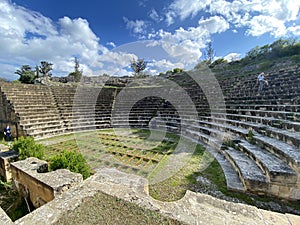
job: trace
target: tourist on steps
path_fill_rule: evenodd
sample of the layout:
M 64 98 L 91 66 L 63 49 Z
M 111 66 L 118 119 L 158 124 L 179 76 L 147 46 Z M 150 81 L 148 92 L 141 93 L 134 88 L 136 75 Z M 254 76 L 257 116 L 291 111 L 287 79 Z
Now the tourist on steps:
M 8 124 L 4 129 L 4 137 L 6 141 L 11 141 L 12 139 L 11 130 Z
M 264 84 L 265 84 L 269 85 L 268 84 L 267 80 L 265 80 L 265 73 L 263 72 L 259 74 L 257 78 L 257 82 L 259 86 L 258 91 L 258 92 L 262 92 L 264 88 Z

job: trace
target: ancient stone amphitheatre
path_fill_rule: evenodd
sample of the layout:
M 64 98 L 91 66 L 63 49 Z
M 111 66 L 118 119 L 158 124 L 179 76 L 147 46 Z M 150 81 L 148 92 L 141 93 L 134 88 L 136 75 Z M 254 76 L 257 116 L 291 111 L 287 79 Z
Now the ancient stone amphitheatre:
M 36 85 L 1 83 L 1 124 L 10 123 L 14 136 L 32 136 L 37 140 L 52 146 L 52 150 L 59 150 L 59 144 L 65 143 L 71 138 L 77 140 L 69 145 L 84 152 L 95 171 L 94 175 L 53 200 L 13 223 L 4 215 L 0 217 L 7 224 L 71 224 L 96 224 L 100 221 L 107 224 L 300 224 L 300 218 L 294 214 L 273 212 L 242 204 L 237 204 L 218 199 L 205 194 L 188 191 L 182 199 L 172 202 L 164 202 L 156 200 L 149 196 L 147 187 L 149 171 L 164 163 L 164 168 L 156 178 L 161 180 L 178 172 L 176 165 L 181 163 L 180 157 L 189 157 L 195 150 L 196 146 L 186 146 L 181 138 L 177 146 L 169 138 L 165 138 L 165 132 L 174 133 L 190 141 L 204 146 L 207 159 L 203 164 L 205 170 L 214 159 L 218 162 L 225 175 L 227 190 L 233 193 L 245 193 L 251 195 L 266 196 L 283 201 L 300 202 L 300 65 L 295 65 L 268 72 L 269 86 L 262 92 L 258 93 L 256 82 L 257 73 L 242 77 L 224 77 L 218 80 L 205 69 L 188 73 L 170 74 L 147 79 L 130 80 L 121 87 L 81 83 L 75 86 L 69 85 Z M 137 144 L 135 135 L 134 131 L 141 129 L 150 129 L 149 138 Z M 160 134 L 153 138 L 158 142 L 153 146 L 149 143 L 155 134 Z M 168 157 L 175 161 L 168 164 Z M 113 210 L 119 210 L 119 214 L 115 215 Z M 115 203 L 105 205 L 105 201 Z M 101 144 L 102 151 L 97 150 Z

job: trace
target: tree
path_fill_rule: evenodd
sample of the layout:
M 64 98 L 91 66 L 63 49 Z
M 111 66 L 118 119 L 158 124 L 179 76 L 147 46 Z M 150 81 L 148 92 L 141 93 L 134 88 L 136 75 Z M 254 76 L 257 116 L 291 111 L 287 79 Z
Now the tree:
M 209 64 L 210 65 L 213 61 L 216 55 L 216 53 L 212 46 L 212 42 L 209 42 L 207 47 L 204 53 L 205 58 L 207 62 L 207 64 Z
M 217 65 L 224 64 L 228 63 L 227 60 L 223 59 L 225 58 L 220 58 L 216 60 L 211 64 L 211 66 L 212 68 L 216 66 Z
M 79 62 L 76 56 L 74 60 L 75 65 L 74 68 L 74 72 L 71 72 L 68 76 L 73 78 L 75 82 L 79 82 L 81 80 L 82 76 L 82 71 L 79 70 Z
M 142 76 L 143 74 L 142 72 L 146 69 L 147 63 L 143 60 L 145 59 L 138 59 L 137 62 L 134 58 L 131 62 L 131 67 L 133 70 L 135 74 L 135 76 Z
M 39 78 L 40 77 L 40 73 L 38 65 L 37 64 L 35 68 L 36 78 Z
M 173 71 L 173 73 L 179 73 L 183 72 L 183 69 L 179 68 L 174 68 Z
M 16 70 L 15 74 L 18 74 L 20 76 L 19 80 L 21 83 L 25 83 L 30 84 L 34 83 L 35 76 L 35 72 L 33 71 L 29 65 L 22 65 L 21 69 Z
M 52 70 L 52 68 L 53 64 L 45 61 L 41 61 L 41 65 L 39 67 L 39 71 L 45 79 L 46 79 L 52 75 L 50 71 Z

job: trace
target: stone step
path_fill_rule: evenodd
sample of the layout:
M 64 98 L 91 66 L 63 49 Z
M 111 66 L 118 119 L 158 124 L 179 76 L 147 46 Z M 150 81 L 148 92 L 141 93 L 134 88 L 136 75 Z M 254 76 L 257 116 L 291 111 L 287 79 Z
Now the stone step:
M 230 190 L 244 192 L 245 190 L 243 183 L 238 174 L 235 170 L 231 163 L 227 160 L 225 156 L 211 146 L 206 146 L 206 151 L 207 151 L 217 160 L 221 167 L 224 173 L 226 181 L 227 188 Z
M 299 169 L 300 167 L 300 150 L 297 148 L 293 146 L 272 138 L 261 135 L 254 135 L 253 138 L 256 142 L 260 143 L 269 151 L 273 153 L 281 159 L 285 161 L 290 166 L 295 169 Z
M 22 124 L 24 123 L 20 122 L 20 126 L 24 129 L 26 130 L 35 129 L 39 129 L 44 127 L 55 126 L 63 125 L 63 121 L 59 119 L 55 120 L 54 119 L 50 121 L 37 122 L 33 123 Z
M 285 120 L 279 120 L 273 117 L 266 117 L 254 116 L 235 114 L 228 114 L 224 115 L 224 113 L 217 113 L 213 112 L 212 115 L 213 116 L 217 117 L 220 116 L 224 116 L 230 119 L 234 120 L 251 122 L 258 123 L 275 127 L 279 127 L 282 129 L 290 130 L 295 131 L 300 131 L 300 122 L 296 122 Z
M 28 133 L 28 135 L 33 137 L 37 140 L 39 139 L 46 138 L 58 135 L 63 134 L 66 132 L 66 128 L 62 127 L 64 128 L 59 128 L 49 129 L 41 131 L 33 131 Z
M 243 183 L 246 188 L 246 190 L 251 190 L 251 191 L 255 190 L 257 192 L 266 192 L 264 191 L 268 189 L 268 183 L 266 175 L 257 165 L 256 163 L 245 154 L 232 148 L 228 148 L 227 150 L 224 150 L 225 155 L 230 162 L 234 165 L 238 172 Z
M 35 126 L 29 127 L 25 129 L 26 133 L 30 135 L 33 133 L 40 133 L 48 131 L 46 130 L 51 130 L 62 129 L 64 126 L 64 124 L 58 123 L 54 124 L 46 124 L 42 126 L 36 127 Z
M 267 136 L 275 138 L 286 143 L 290 145 L 294 145 L 295 147 L 300 148 L 300 132 L 290 131 L 273 127 L 267 126 L 265 130 L 262 132 L 258 132 Z
M 291 121 L 300 122 L 300 113 L 294 112 L 276 111 L 254 110 L 256 109 L 226 109 L 228 110 L 222 109 L 216 109 L 218 110 L 229 113 L 230 114 L 237 114 L 254 116 L 265 117 L 274 117 L 272 118 L 287 120 Z
M 268 176 L 271 182 L 285 183 L 292 184 L 296 184 L 297 180 L 297 176 L 296 172 L 292 169 L 283 161 L 271 153 L 255 145 L 253 145 L 244 140 L 241 140 L 241 141 L 238 145 L 241 149 L 265 171 Z
M 226 104 L 226 108 L 229 109 L 243 109 L 248 110 L 246 109 L 253 110 L 261 110 L 278 111 L 282 111 L 290 113 L 296 112 L 299 113 L 300 111 L 300 105 L 282 105 L 266 104 L 262 105 L 258 104 L 238 104 L 232 103 L 234 104 Z
M 228 123 L 224 122 L 211 122 L 207 121 L 199 120 L 184 119 L 181 121 L 183 121 L 188 124 L 189 123 L 193 123 L 195 122 L 199 124 L 199 125 L 208 126 L 214 129 L 220 130 L 224 132 L 229 131 L 234 133 L 240 136 L 246 137 L 248 134 L 249 130 L 242 128 L 230 125 Z
M 254 130 L 259 133 L 263 135 L 278 139 L 278 140 L 294 146 L 298 148 L 300 147 L 299 141 L 300 139 L 300 132 L 294 132 L 273 127 L 256 123 L 251 122 L 247 122 L 235 120 L 213 117 L 201 117 L 199 118 L 205 120 L 209 121 L 214 120 L 217 122 L 231 124 L 239 129 L 239 127 L 242 127 L 248 130 Z M 243 131 L 246 132 L 246 130 Z

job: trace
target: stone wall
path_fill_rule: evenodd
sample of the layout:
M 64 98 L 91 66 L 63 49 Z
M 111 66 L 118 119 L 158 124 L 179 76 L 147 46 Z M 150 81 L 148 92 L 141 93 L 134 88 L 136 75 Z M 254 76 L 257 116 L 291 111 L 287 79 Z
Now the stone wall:
M 14 109 L 12 104 L 7 101 L 6 95 L 2 92 L 1 87 L 0 88 L 0 95 L 1 93 L 0 100 L 0 106 L 1 104 L 0 111 L 0 128 L 2 133 L 7 124 L 10 126 L 13 137 L 17 137 L 20 129 L 17 124 L 17 120 L 18 120 Z
M 81 174 L 76 174 L 64 169 L 54 171 L 50 172 L 46 172 L 48 169 L 48 165 L 46 161 L 41 160 L 34 158 L 29 158 L 22 161 L 15 162 L 11 164 L 11 169 L 14 185 L 21 195 L 31 201 L 34 207 L 38 208 L 48 202 L 52 201 L 56 196 L 60 195 L 67 190 L 73 186 L 81 183 L 83 179 Z
M 10 182 L 12 179 L 12 177 L 10 167 L 10 163 L 16 161 L 18 158 L 18 154 L 16 151 L 12 150 L 8 151 L 0 151 L 0 176 L 2 176 L 6 182 Z M 1 146 L 0 148 L 1 150 Z

